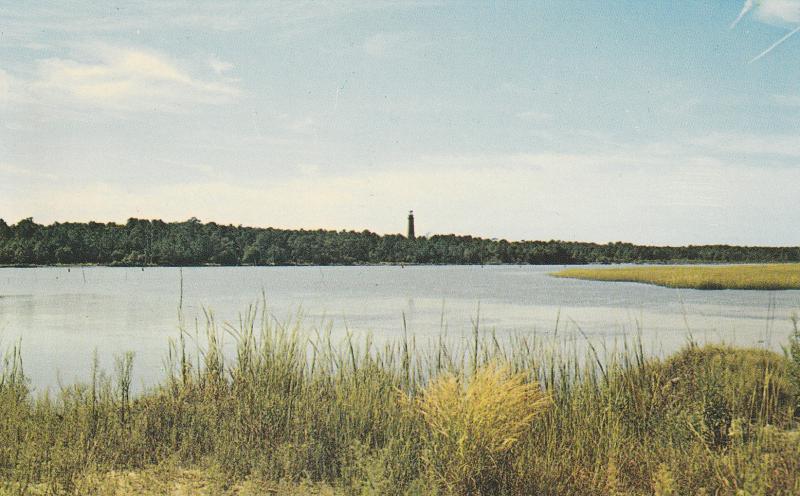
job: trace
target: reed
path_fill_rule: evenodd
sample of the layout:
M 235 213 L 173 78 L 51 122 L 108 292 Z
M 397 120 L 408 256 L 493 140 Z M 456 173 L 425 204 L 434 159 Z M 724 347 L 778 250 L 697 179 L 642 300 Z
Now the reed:
M 676 288 L 709 289 L 779 290 L 788 289 L 800 289 L 800 264 L 787 264 L 724 265 L 716 266 L 683 265 L 679 266 L 636 266 L 609 268 L 579 268 L 567 269 L 550 274 L 557 277 L 603 281 L 636 282 Z
M 204 328 L 183 331 L 166 355 L 167 375 L 161 385 L 132 396 L 129 387 L 136 360 L 122 355 L 111 376 L 93 366 L 92 382 L 67 386 L 51 394 L 30 393 L 17 349 L 10 349 L 0 371 L 0 494 L 160 494 L 187 491 L 198 494 L 248 494 L 317 492 L 323 494 L 520 494 L 798 494 L 800 490 L 800 436 L 796 435 L 800 402 L 798 345 L 793 340 L 784 355 L 763 350 L 691 345 L 666 359 L 645 356 L 635 342 L 619 351 L 582 353 L 560 337 L 552 342 L 520 335 L 503 341 L 479 328 L 468 340 L 441 337 L 419 348 L 412 336 L 378 346 L 368 338 L 335 340 L 329 329 L 306 331 L 300 320 L 277 323 L 261 305 L 247 311 L 237 326 L 220 325 L 209 312 Z M 236 342 L 233 356 L 222 352 L 225 339 Z M 202 344 L 186 345 L 194 341 L 193 332 L 203 337 Z

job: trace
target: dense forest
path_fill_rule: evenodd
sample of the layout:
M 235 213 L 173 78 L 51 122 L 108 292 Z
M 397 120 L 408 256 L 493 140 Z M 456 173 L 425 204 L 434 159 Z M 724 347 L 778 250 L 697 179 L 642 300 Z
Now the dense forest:
M 490 240 L 470 236 L 436 235 L 409 240 L 400 235 L 380 235 L 367 231 L 292 230 L 248 227 L 203 223 L 195 218 L 182 222 L 169 223 L 159 220 L 130 219 L 123 225 L 112 223 L 57 223 L 42 226 L 29 218 L 10 226 L 0 218 L 0 265 L 100 264 L 105 265 L 309 265 L 403 263 L 434 264 L 562 264 L 652 262 L 800 262 L 800 247 L 747 247 L 719 245 L 673 247 L 643 246 L 619 242 L 606 244 L 558 241 L 520 241 Z

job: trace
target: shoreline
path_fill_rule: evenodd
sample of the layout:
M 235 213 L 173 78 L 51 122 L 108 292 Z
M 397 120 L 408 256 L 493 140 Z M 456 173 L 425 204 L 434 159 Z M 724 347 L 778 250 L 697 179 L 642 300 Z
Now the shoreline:
M 553 266 L 573 267 L 579 266 L 619 267 L 673 266 L 677 267 L 710 266 L 716 267 L 727 266 L 771 266 L 800 265 L 800 262 L 789 261 L 779 262 L 693 261 L 676 260 L 670 261 L 610 262 L 562 263 L 551 264 L 541 263 L 433 263 L 406 262 L 355 263 L 349 264 L 341 263 L 319 264 L 294 263 L 280 264 L 189 264 L 185 265 L 167 264 L 152 264 L 144 265 L 122 264 L 79 263 L 67 264 L 0 264 L 0 269 L 11 268 L 21 269 L 32 268 L 93 268 L 97 267 L 108 268 L 198 268 L 239 267 L 243 268 L 254 267 L 380 267 L 385 266 L 396 267 L 415 266 L 434 267 L 457 266 L 500 266 L 505 267 L 520 266 L 532 266 L 536 267 Z

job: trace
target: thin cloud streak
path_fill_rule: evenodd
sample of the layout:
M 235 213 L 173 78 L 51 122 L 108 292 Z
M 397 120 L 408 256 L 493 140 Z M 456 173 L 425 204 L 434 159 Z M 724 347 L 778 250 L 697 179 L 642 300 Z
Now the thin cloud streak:
M 730 26 L 730 30 L 731 29 L 735 28 L 738 23 L 743 19 L 745 15 L 749 13 L 752 9 L 754 5 L 753 0 L 746 0 L 739 14 L 735 20 L 734 20 Z
M 765 50 L 757 56 L 750 60 L 747 64 L 752 64 L 765 56 L 790 38 L 800 30 L 800 26 L 798 26 L 788 33 Z

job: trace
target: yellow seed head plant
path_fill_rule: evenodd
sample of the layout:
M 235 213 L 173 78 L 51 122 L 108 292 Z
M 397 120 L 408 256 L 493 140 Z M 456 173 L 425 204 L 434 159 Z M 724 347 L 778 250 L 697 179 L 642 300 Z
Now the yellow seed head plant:
M 468 382 L 453 375 L 442 376 L 431 382 L 418 400 L 418 405 L 427 426 L 429 435 L 424 457 L 434 482 L 447 494 L 488 494 L 494 492 L 507 468 L 506 463 L 515 445 L 529 431 L 532 420 L 549 406 L 550 400 L 536 382 L 528 382 L 524 374 L 513 374 L 508 366 L 492 363 L 478 369 Z

